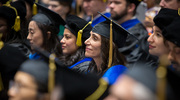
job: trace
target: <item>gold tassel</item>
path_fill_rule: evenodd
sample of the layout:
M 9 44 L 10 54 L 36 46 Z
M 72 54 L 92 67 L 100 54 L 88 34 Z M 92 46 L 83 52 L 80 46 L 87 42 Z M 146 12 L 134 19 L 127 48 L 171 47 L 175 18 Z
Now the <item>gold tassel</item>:
M 82 38 L 81 40 L 82 36 L 83 30 L 79 30 L 78 33 L 76 44 L 78 46 L 82 46 Z
M 80 47 L 81 45 L 82 47 L 82 38 L 83 30 L 90 24 L 92 24 L 93 19 L 93 15 L 92 18 L 90 22 L 87 23 L 89 24 L 87 24 L 82 28 L 84 29 L 79 30 L 78 33 L 76 44 L 76 45 Z
M 32 11 L 33 15 L 36 15 L 37 13 L 37 6 L 34 2 Z
M 160 61 L 158 69 L 156 70 L 157 82 L 157 100 L 165 100 L 166 98 L 166 92 L 165 94 L 166 90 L 166 83 L 167 85 L 166 80 L 167 68 L 166 67 L 170 65 L 170 61 L 167 59 L 167 55 L 164 55 L 160 57 Z
M 55 54 L 51 54 L 49 58 L 49 76 L 48 80 L 49 78 L 48 83 L 48 90 L 50 94 L 54 88 L 55 84 L 55 75 L 56 67 L 54 59 L 55 61 Z
M 0 90 L 1 92 L 4 88 L 2 80 L 1 73 L 0 74 Z
M 103 94 L 106 90 L 108 86 L 108 84 L 102 77 L 99 81 L 99 86 L 94 93 L 87 97 L 85 100 L 98 100 Z
M 178 14 L 180 17 L 180 8 L 178 8 Z
M 15 20 L 14 29 L 16 32 L 20 30 L 20 16 L 17 16 Z
M 8 5 L 13 1 L 11 0 L 10 0 L 5 3 Z
M 12 27 L 16 32 L 20 30 L 20 16 L 18 16 L 18 13 L 15 7 L 12 6 L 8 3 L 7 3 L 4 5 L 14 10 L 16 14 L 16 18 L 13 26 Z
M 103 0 L 104 3 L 108 2 L 106 1 L 108 0 Z
M 113 51 L 113 38 L 112 25 L 112 21 L 111 19 L 110 28 L 110 41 L 109 46 L 110 44 L 109 53 L 109 57 L 108 68 L 111 67 L 112 63 L 112 59 Z
M 3 48 L 4 44 L 4 43 L 1 39 L 3 35 L 3 33 L 0 33 L 0 50 Z

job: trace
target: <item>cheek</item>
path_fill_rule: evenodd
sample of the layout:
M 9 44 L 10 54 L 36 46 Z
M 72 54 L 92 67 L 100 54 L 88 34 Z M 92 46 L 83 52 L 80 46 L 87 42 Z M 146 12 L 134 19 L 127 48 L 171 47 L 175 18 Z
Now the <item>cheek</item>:
M 37 97 L 37 91 L 33 90 L 27 90 L 29 89 L 24 90 L 26 89 L 23 90 L 19 93 L 16 95 L 19 96 L 19 100 L 35 100 Z
M 43 43 L 43 36 L 40 32 L 39 34 L 34 34 L 33 38 L 32 38 L 35 45 L 40 46 L 41 47 Z
M 66 46 L 67 48 L 63 50 L 64 53 L 69 54 L 73 53 L 73 52 L 77 51 L 78 47 L 76 44 L 76 40 L 69 40 L 67 41 L 66 42 Z

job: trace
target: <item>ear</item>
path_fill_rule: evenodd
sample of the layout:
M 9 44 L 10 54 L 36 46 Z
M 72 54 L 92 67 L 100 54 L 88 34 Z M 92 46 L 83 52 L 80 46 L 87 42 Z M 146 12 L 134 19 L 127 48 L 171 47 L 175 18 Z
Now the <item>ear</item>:
M 51 32 L 49 30 L 47 33 L 48 39 L 51 37 Z
M 133 14 L 136 7 L 137 6 L 133 3 L 130 3 L 127 8 L 129 13 L 132 13 Z

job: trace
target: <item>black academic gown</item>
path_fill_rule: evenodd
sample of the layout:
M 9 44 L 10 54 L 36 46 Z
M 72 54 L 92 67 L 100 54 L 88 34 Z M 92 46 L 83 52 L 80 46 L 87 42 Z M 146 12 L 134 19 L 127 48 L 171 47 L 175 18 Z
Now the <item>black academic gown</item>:
M 3 91 L 0 91 L 0 100 L 6 100 L 8 99 L 7 94 L 8 89 L 9 85 L 9 80 L 12 80 L 13 79 L 16 72 L 20 66 L 27 58 L 17 47 L 14 47 L 8 44 L 5 44 L 3 48 L 0 51 L 0 70 L 1 76 L 3 83 L 2 81 L 3 85 L 3 89 L 4 87 Z

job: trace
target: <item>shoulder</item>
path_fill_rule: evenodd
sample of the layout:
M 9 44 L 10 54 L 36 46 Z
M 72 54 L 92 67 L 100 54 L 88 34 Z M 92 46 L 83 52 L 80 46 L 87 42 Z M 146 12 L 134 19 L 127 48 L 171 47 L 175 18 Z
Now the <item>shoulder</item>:
M 136 32 L 141 32 L 145 34 L 145 33 L 149 34 L 148 33 L 146 29 L 142 23 L 139 23 L 137 24 L 128 30 L 128 31 L 132 32 L 136 31 L 134 32 L 138 31 Z
M 111 67 L 104 73 L 103 78 L 106 78 L 104 79 L 108 80 L 109 84 L 113 84 L 120 75 L 124 73 L 127 69 L 128 68 L 122 65 L 116 65 Z

